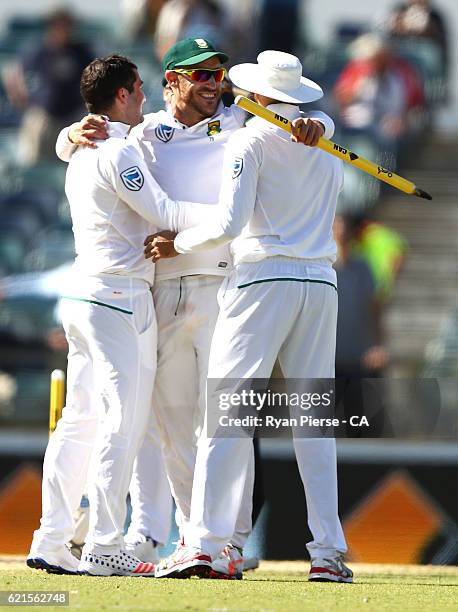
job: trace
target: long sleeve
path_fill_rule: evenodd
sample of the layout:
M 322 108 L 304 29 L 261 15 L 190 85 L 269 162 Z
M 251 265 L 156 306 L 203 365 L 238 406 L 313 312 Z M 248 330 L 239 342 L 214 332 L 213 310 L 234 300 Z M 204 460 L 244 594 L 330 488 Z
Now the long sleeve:
M 228 142 L 223 165 L 223 175 L 219 201 L 216 218 L 208 220 L 195 227 L 180 232 L 174 240 L 175 248 L 179 253 L 188 253 L 211 249 L 231 241 L 240 234 L 252 216 L 255 204 L 259 169 L 262 159 L 262 153 L 256 142 L 247 137 L 249 131 L 244 128 L 233 135 Z
M 159 228 L 177 231 L 191 227 L 215 215 L 216 206 L 171 200 L 150 173 L 135 146 L 130 144 L 119 148 L 111 157 L 101 159 L 101 174 L 118 196 L 123 201 L 142 217 Z
M 70 160 L 72 155 L 75 151 L 77 149 L 77 145 L 71 143 L 68 137 L 69 132 L 71 128 L 74 124 L 70 126 L 66 127 L 61 130 L 59 134 L 57 139 L 55 148 L 57 156 L 63 161 L 68 163 Z
M 333 119 L 325 113 L 321 111 L 317 110 L 313 110 L 302 113 L 303 117 L 318 121 L 322 123 L 325 128 L 324 138 L 331 139 L 334 134 L 335 130 L 335 125 Z

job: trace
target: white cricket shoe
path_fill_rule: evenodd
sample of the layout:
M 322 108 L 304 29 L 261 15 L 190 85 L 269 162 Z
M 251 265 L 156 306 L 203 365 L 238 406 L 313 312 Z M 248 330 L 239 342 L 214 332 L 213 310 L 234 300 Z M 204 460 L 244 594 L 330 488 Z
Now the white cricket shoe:
M 205 577 L 209 577 L 212 570 L 211 557 L 198 549 L 181 545 L 174 553 L 159 563 L 156 567 L 155 574 L 157 578 L 188 578 L 192 576 Z
M 140 561 L 154 563 L 154 564 L 158 563 L 160 559 L 158 547 L 157 543 L 150 537 L 146 537 L 144 540 L 140 540 L 135 542 L 129 542 L 125 541 L 125 550 L 140 560 Z
M 69 549 L 63 544 L 60 548 L 52 551 L 38 548 L 34 549 L 32 548 L 29 554 L 26 562 L 28 567 L 39 570 L 45 570 L 49 573 L 56 574 L 76 574 L 78 571 L 79 560 L 73 556 Z
M 259 559 L 256 557 L 243 557 L 243 571 L 248 571 L 257 569 L 259 566 Z
M 336 557 L 330 558 L 313 558 L 311 562 L 311 567 L 308 581 L 327 582 L 338 582 L 353 583 L 353 573 L 343 562 L 342 555 L 337 555 Z
M 124 551 L 119 551 L 118 553 L 109 555 L 103 555 L 83 551 L 82 556 L 78 569 L 78 574 L 97 576 L 118 576 L 141 577 L 155 577 L 154 563 L 142 562 L 137 558 L 130 554 Z
M 212 562 L 211 567 L 210 578 L 223 579 L 242 579 L 243 575 L 244 561 L 241 554 L 237 548 L 230 544 L 228 544 L 216 559 Z

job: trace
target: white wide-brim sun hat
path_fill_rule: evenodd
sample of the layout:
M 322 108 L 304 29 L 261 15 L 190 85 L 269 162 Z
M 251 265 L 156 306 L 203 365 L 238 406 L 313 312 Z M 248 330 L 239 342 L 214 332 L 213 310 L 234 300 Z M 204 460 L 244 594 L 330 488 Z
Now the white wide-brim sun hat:
M 257 64 L 247 63 L 236 65 L 229 70 L 229 77 L 233 84 L 244 90 L 262 95 L 277 100 L 289 103 L 308 103 L 319 99 L 324 95 L 320 86 L 312 80 L 302 76 L 302 64 L 296 56 L 278 51 L 268 50 L 260 53 L 257 58 Z

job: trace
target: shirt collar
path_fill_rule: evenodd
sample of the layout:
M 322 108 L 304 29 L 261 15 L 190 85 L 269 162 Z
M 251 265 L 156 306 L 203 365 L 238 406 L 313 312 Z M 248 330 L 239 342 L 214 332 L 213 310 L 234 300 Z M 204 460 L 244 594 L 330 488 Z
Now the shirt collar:
M 126 138 L 131 128 L 129 124 L 113 121 L 107 121 L 108 135 L 109 137 L 122 138 Z
M 273 112 L 291 120 L 300 117 L 301 114 L 299 106 L 285 103 L 276 103 L 274 104 L 270 104 L 267 108 Z
M 223 112 L 224 106 L 223 102 L 220 101 L 214 115 L 210 117 L 205 118 L 192 126 L 187 126 L 174 117 L 169 111 L 164 111 L 165 115 L 167 115 L 169 119 L 167 125 L 175 127 L 179 127 L 182 129 L 186 129 L 192 131 L 197 131 L 201 127 L 209 122 L 214 120 Z
M 266 107 L 273 112 L 292 121 L 293 120 L 301 116 L 301 112 L 299 106 L 285 103 L 277 103 L 271 104 Z M 264 119 L 255 115 L 252 119 L 250 119 L 247 125 L 251 127 L 255 127 L 257 129 L 267 130 L 276 132 L 278 135 L 286 139 L 290 139 L 290 135 L 281 128 L 268 122 Z

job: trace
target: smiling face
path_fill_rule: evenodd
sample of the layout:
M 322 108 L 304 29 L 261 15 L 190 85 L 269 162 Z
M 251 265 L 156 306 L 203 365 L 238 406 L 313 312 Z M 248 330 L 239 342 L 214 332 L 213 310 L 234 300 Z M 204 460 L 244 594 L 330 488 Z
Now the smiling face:
M 206 118 L 212 117 L 215 113 L 221 98 L 221 93 L 222 83 L 216 83 L 214 78 L 202 83 L 193 81 L 189 76 L 170 70 L 165 75 L 171 87 L 173 94 L 171 101 L 172 114 L 180 121 L 186 125 L 192 126 Z M 215 56 L 205 61 L 191 66 L 184 67 L 188 70 L 201 68 L 214 69 L 220 68 L 222 65 L 218 56 Z

